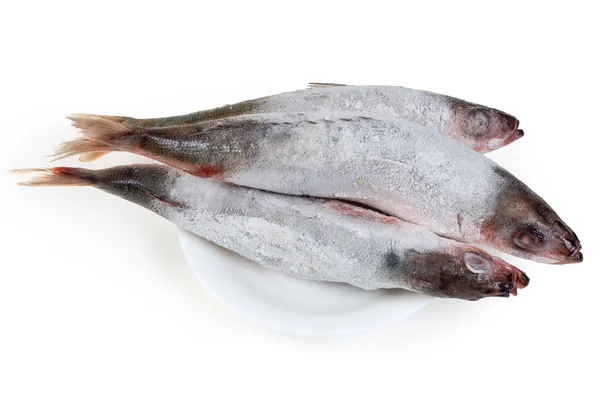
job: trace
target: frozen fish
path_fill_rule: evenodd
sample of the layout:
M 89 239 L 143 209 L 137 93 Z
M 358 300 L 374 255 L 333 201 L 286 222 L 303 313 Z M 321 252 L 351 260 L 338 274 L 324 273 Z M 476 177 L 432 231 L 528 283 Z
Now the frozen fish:
M 265 266 L 303 278 L 321 281 L 344 282 L 364 289 L 401 288 L 433 296 L 475 300 L 485 297 L 517 295 L 517 289 L 527 286 L 529 279 L 522 271 L 500 259 L 472 246 L 442 238 L 423 228 L 358 206 L 335 200 L 309 198 L 272 193 L 193 176 L 182 171 L 162 165 L 132 165 L 99 170 L 62 167 L 27 171 L 39 174 L 23 184 L 33 186 L 53 185 L 78 186 L 92 186 L 145 207 L 166 218 L 179 226 Z
M 410 121 L 455 138 L 467 146 L 481 153 L 485 153 L 502 147 L 522 137 L 524 133 L 519 127 L 518 119 L 502 111 L 441 94 L 397 86 L 351 86 L 335 84 L 317 84 L 311 84 L 312 89 L 308 89 L 268 96 L 185 115 L 161 118 L 143 119 L 115 116 L 104 116 L 134 127 L 168 127 L 188 124 L 246 114 L 282 112 L 349 111 L 360 113 L 394 117 Z
M 57 151 L 58 158 L 90 152 L 127 151 L 147 156 L 202 177 L 209 177 L 245 186 L 287 194 L 351 200 L 425 227 L 440 235 L 457 240 L 488 245 L 517 256 L 545 263 L 574 263 L 582 261 L 581 245 L 576 235 L 543 200 L 518 179 L 492 161 L 446 136 L 410 122 L 388 117 L 371 117 L 349 112 L 328 112 L 324 113 L 278 113 L 245 115 L 201 123 L 164 128 L 134 128 L 124 123 L 92 115 L 76 114 L 70 117 L 85 137 L 61 145 Z

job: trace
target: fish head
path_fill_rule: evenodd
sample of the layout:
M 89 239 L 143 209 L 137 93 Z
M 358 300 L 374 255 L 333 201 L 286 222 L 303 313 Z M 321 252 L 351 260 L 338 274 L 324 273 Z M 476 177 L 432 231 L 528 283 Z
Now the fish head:
M 460 141 L 479 152 L 484 153 L 492 151 L 507 145 L 524 136 L 523 129 L 518 129 L 519 121 L 516 117 L 495 109 L 466 102 L 457 99 L 453 108 L 455 116 L 455 120 L 453 128 L 455 137 Z
M 453 244 L 448 248 L 443 248 L 439 251 L 420 253 L 410 256 L 409 260 L 411 265 L 416 265 L 423 268 L 424 273 L 418 277 L 421 291 L 432 296 L 441 297 L 458 298 L 472 301 L 487 297 L 508 297 L 512 294 L 517 296 L 517 290 L 526 287 L 530 281 L 525 273 L 501 259 L 473 246 Z
M 460 290 L 465 298 L 469 300 L 475 300 L 486 297 L 509 297 L 511 294 L 517 296 L 517 290 L 526 287 L 529 283 L 529 279 L 525 273 L 517 268 L 498 257 L 493 256 L 480 249 L 470 246 L 465 246 L 460 251 L 459 256 L 454 258 L 454 265 L 442 269 L 442 276 L 443 288 L 446 292 L 451 293 Z
M 495 212 L 493 216 L 485 220 L 481 228 L 481 235 L 485 242 L 489 242 L 495 247 L 510 254 L 542 263 L 553 264 L 567 264 L 583 262 L 582 246 L 576 234 L 557 214 L 551 207 L 522 183 L 504 170 L 497 168 L 496 172 L 502 175 L 511 176 L 511 184 L 505 185 L 499 193 Z
M 516 256 L 548 264 L 567 264 L 583 262 L 582 246 L 576 234 L 562 220 L 555 212 L 550 209 L 541 211 L 537 209 L 529 209 L 526 205 L 512 210 L 512 214 L 498 220 L 487 223 L 482 232 L 488 235 L 490 241 L 499 249 Z

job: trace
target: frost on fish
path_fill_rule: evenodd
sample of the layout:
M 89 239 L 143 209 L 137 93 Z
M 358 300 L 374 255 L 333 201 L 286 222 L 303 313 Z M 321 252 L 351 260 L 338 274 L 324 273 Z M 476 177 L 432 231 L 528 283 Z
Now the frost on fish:
M 250 259 L 274 269 L 307 279 L 348 283 L 364 289 L 403 288 L 435 296 L 476 300 L 483 297 L 517 295 L 517 289 L 527 286 L 529 280 L 523 272 L 501 260 L 473 247 L 442 238 L 423 228 L 353 205 L 337 201 L 281 195 L 196 177 L 166 166 L 152 165 L 134 165 L 96 171 L 66 167 L 25 171 L 39 174 L 23 184 L 32 186 L 49 185 L 91 185 L 143 206 L 184 228 Z
M 312 84 L 313 88 L 269 96 L 185 115 L 150 119 L 138 119 L 126 117 L 103 116 L 133 127 L 171 127 L 248 114 L 280 112 L 288 113 L 307 112 L 348 111 L 404 119 L 450 136 L 479 152 L 483 153 L 494 150 L 513 142 L 523 136 L 523 131 L 518 129 L 519 122 L 515 117 L 498 110 L 441 94 L 395 86 L 350 86 L 335 84 Z
M 57 153 L 58 157 L 96 151 L 89 143 L 97 143 L 99 151 L 109 148 L 120 151 L 128 151 L 147 156 L 202 177 L 210 177 L 245 186 L 288 194 L 352 200 L 430 229 L 440 235 L 458 240 L 486 244 L 518 256 L 548 263 L 581 262 L 580 245 L 576 236 L 546 203 L 521 182 L 493 162 L 450 138 L 416 124 L 392 118 L 369 117 L 349 112 L 325 112 L 321 113 L 280 113 L 247 115 L 177 127 L 161 128 L 134 128 L 119 122 L 114 128 L 100 117 L 76 115 L 71 117 L 82 130 L 84 137 L 62 145 Z M 524 243 L 539 236 L 542 243 L 537 247 Z M 517 238 L 524 229 L 531 231 L 528 235 Z

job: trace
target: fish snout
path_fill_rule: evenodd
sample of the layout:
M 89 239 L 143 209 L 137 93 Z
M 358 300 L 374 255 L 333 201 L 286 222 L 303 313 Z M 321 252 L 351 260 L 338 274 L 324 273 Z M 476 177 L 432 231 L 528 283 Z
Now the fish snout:
M 497 296 L 506 297 L 511 294 L 514 296 L 518 295 L 517 290 L 522 289 L 529 285 L 530 279 L 525 273 L 518 268 L 506 262 L 498 257 L 493 256 L 492 259 L 495 263 L 504 266 L 505 284 L 500 287 L 500 291 L 496 294 Z
M 566 248 L 568 252 L 568 258 L 562 263 L 564 264 L 579 263 L 583 261 L 583 255 L 581 252 L 582 246 L 578 238 L 574 232 L 570 231 L 570 235 L 564 238 L 564 243 Z
M 569 252 L 568 258 L 559 264 L 568 264 L 579 263 L 583 261 L 583 255 L 581 252 L 582 246 L 576 236 L 571 239 L 565 239 L 565 244 Z
M 571 242 L 567 242 L 569 243 L 568 247 L 569 251 L 568 255 L 565 259 L 555 264 L 559 265 L 570 264 L 581 263 L 583 260 L 583 255 L 581 252 L 582 245 L 578 242 L 575 243 Z
M 511 286 L 510 293 L 515 296 L 518 294 L 516 289 L 522 289 L 528 286 L 530 279 L 525 273 L 516 267 L 512 266 L 513 271 L 513 278 Z
M 530 279 L 523 271 L 517 270 L 518 272 L 518 276 L 516 281 L 517 285 L 518 288 L 521 289 L 527 287 L 530 281 Z
M 577 237 L 573 237 L 575 238 L 569 238 L 565 239 L 565 241 L 569 250 L 569 256 L 571 257 L 580 252 L 582 246 Z
M 516 130 L 513 130 L 505 134 L 501 132 L 499 137 L 493 137 L 487 141 L 487 151 L 492 151 L 498 149 L 514 142 L 524 136 L 524 132 L 521 128 Z
M 570 258 L 572 264 L 573 263 L 579 263 L 583 261 L 583 254 L 580 252 L 578 252 Z
M 523 137 L 525 132 L 521 129 L 516 129 L 518 130 L 513 130 L 505 139 L 503 143 L 503 147 Z
M 553 233 L 552 235 L 554 244 L 553 248 L 556 255 L 560 257 L 556 264 L 568 264 L 583 262 L 583 256 L 581 252 L 582 246 L 579 239 L 573 230 L 569 227 L 559 218 L 554 219 Z

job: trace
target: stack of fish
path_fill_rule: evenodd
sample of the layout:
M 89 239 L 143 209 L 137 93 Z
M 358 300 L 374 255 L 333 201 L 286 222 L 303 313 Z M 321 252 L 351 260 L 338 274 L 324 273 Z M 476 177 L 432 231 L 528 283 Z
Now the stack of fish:
M 487 245 L 516 256 L 545 263 L 560 264 L 581 262 L 583 258 L 578 238 L 549 205 L 512 174 L 482 155 L 524 136 L 516 118 L 501 111 L 440 94 L 392 86 L 354 86 L 315 83 L 308 89 L 261 98 L 182 116 L 148 119 L 82 114 L 68 116 L 83 136 L 58 146 L 56 159 L 78 155 L 82 161 L 91 161 L 111 151 L 129 151 L 157 160 L 164 164 L 122 166 L 101 170 L 62 167 L 21 171 L 39 173 L 23 185 L 90 185 L 143 206 L 185 229 L 266 266 L 307 279 L 348 283 L 363 289 L 402 288 L 433 296 L 475 300 L 490 296 L 508 297 L 527 285 L 530 279 L 521 270 L 471 244 Z

